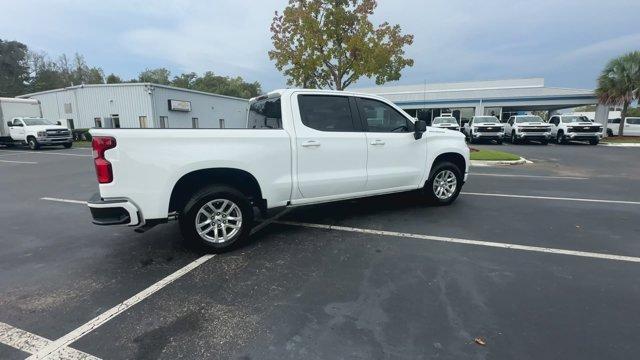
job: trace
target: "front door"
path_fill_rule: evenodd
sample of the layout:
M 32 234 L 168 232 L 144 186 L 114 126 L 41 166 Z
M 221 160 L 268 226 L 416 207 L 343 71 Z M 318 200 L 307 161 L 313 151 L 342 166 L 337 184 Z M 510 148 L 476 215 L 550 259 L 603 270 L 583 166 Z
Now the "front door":
M 413 187 L 418 187 L 426 167 L 426 138 L 416 140 L 414 137 L 413 122 L 393 107 L 379 100 L 367 98 L 357 98 L 359 112 L 366 130 L 368 152 L 367 169 L 367 182 L 366 189 L 371 191 Z
M 23 121 L 18 119 L 14 119 L 12 122 L 12 126 L 9 128 L 9 132 L 12 139 L 15 140 L 19 140 L 26 141 L 25 132 L 25 125 Z
M 364 191 L 367 178 L 366 168 L 367 160 L 367 148 L 366 135 L 362 131 L 359 119 L 355 116 L 356 112 L 354 99 L 347 96 L 331 95 L 298 94 L 296 99 L 292 99 L 294 104 L 298 103 L 300 117 L 295 119 L 298 188 L 302 196 L 306 199 L 335 196 L 346 194 L 351 194 Z

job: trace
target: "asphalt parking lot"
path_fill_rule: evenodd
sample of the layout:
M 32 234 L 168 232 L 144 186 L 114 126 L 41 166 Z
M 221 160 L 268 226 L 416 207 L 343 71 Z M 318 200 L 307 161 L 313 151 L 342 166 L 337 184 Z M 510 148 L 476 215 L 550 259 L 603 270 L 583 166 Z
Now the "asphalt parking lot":
M 183 246 L 176 224 L 161 225 L 141 235 L 125 228 L 101 228 L 91 224 L 89 210 L 81 203 L 97 191 L 89 149 L 0 150 L 0 359 L 22 359 L 32 354 L 41 355 L 52 349 L 58 358 L 80 359 L 185 358 L 296 359 L 424 359 L 632 359 L 640 352 L 640 185 L 640 148 L 616 148 L 600 146 L 474 145 L 519 153 L 535 164 L 511 167 L 475 167 L 457 202 L 449 207 L 427 207 L 413 193 L 297 208 L 255 234 L 250 245 L 231 253 L 205 257 Z M 480 336 L 486 342 L 484 346 L 473 341 Z

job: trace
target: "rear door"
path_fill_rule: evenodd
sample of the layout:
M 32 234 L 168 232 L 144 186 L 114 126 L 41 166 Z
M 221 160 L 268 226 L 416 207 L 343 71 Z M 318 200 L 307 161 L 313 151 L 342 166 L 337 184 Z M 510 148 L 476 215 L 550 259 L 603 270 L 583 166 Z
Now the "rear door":
M 379 100 L 367 98 L 357 98 L 359 113 L 366 131 L 368 152 L 367 169 L 367 182 L 366 189 L 370 191 L 410 187 L 417 187 L 426 166 L 426 136 L 416 141 L 414 137 L 413 122 L 393 107 Z
M 297 94 L 297 100 L 300 118 L 294 121 L 296 136 L 298 189 L 305 199 L 350 194 L 364 191 L 367 178 L 366 168 L 367 154 L 367 147 L 366 138 L 356 114 L 355 101 L 349 96 L 316 94 Z
M 635 136 L 640 136 L 640 117 L 627 117 L 626 119 L 624 131 L 624 135 Z

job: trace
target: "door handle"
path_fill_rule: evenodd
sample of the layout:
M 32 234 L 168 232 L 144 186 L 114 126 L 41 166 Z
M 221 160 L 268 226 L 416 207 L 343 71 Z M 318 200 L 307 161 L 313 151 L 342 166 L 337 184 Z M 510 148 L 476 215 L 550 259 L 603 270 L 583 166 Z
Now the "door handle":
M 301 145 L 303 147 L 319 147 L 321 145 L 320 142 L 313 140 L 311 140 L 306 142 Z
M 380 146 L 385 145 L 385 142 L 379 139 L 377 139 L 373 141 L 369 144 L 376 146 Z

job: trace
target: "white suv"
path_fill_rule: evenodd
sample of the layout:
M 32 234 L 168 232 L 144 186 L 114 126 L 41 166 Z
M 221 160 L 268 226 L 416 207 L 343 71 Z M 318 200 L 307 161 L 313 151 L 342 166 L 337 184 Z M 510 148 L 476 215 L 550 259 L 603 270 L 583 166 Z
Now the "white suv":
M 464 125 L 464 132 L 470 143 L 473 143 L 479 140 L 495 140 L 497 144 L 502 144 L 504 133 L 504 127 L 495 116 L 474 116 L 469 122 Z
M 447 129 L 451 130 L 460 131 L 460 126 L 456 118 L 452 116 L 441 116 L 433 119 L 431 126 L 433 127 Z
M 515 144 L 526 141 L 531 140 L 537 141 L 544 145 L 547 145 L 551 137 L 551 127 L 542 120 L 539 116 L 533 115 L 514 115 L 516 116 L 511 116 L 505 124 L 505 137 L 509 138 L 513 144 Z
M 552 135 L 558 144 L 565 144 L 572 140 L 587 140 L 592 145 L 597 145 L 602 137 L 603 135 L 603 126 L 598 123 L 587 121 L 585 121 L 583 117 L 574 115 L 555 115 L 550 118 L 549 123 L 551 126 Z

